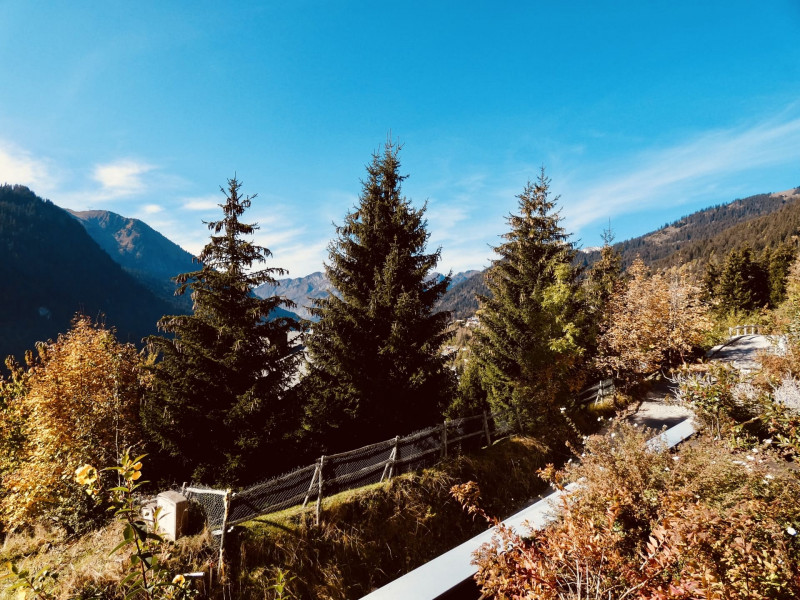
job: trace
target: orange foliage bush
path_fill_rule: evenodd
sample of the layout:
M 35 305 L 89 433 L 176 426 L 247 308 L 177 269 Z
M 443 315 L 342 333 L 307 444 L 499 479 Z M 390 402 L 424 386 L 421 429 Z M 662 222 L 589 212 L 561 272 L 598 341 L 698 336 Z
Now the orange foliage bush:
M 140 360 L 134 345 L 118 343 L 112 332 L 84 317 L 76 317 L 69 332 L 59 336 L 58 341 L 38 345 L 38 360 L 30 358 L 27 372 L 15 366 L 11 379 L 0 383 L 3 447 L 10 454 L 2 458 L 2 495 L 0 509 L 6 527 L 11 530 L 30 525 L 35 518 L 44 515 L 69 528 L 76 529 L 87 516 L 76 518 L 76 510 L 89 507 L 85 493 L 72 480 L 75 469 L 83 463 L 114 464 L 125 448 L 139 442 Z
M 487 596 L 499 598 L 576 599 L 748 599 L 800 597 L 800 506 L 796 500 L 800 491 L 800 481 L 774 456 L 763 451 L 737 452 L 708 438 L 684 446 L 679 454 L 649 449 L 645 446 L 646 434 L 629 425 L 618 426 L 611 436 L 589 438 L 583 462 L 553 476 L 556 486 L 568 481 L 580 481 L 578 489 L 564 497 L 557 522 L 524 538 L 501 526 L 492 544 L 484 546 L 475 558 L 479 569 L 476 579 Z M 454 489 L 454 495 L 473 512 L 479 513 L 474 485 Z
M 681 360 L 703 341 L 706 332 L 712 328 L 706 305 L 700 303 L 699 290 L 685 281 L 671 280 L 660 274 L 651 275 L 642 261 L 638 258 L 628 270 L 631 280 L 625 285 L 616 290 L 609 303 L 608 316 L 599 339 L 597 365 L 599 369 L 623 380 L 635 380 Z

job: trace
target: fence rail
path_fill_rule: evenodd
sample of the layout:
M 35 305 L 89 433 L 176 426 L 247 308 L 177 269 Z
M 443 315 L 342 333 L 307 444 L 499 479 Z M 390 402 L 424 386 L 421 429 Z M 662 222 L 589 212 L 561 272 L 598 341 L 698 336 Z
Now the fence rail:
M 318 522 L 322 498 L 368 485 L 385 481 L 398 475 L 434 465 L 443 459 L 491 443 L 493 439 L 506 435 L 513 429 L 510 415 L 498 412 L 445 421 L 434 427 L 353 450 L 321 457 L 313 464 L 262 482 L 236 493 L 197 486 L 184 487 L 183 492 L 189 499 L 197 502 L 204 508 L 209 528 L 217 536 L 227 528 L 263 515 L 280 511 L 295 506 L 307 506 L 312 499 L 316 504 L 315 515 Z
M 739 325 L 728 328 L 728 333 L 729 337 L 739 336 L 744 335 L 755 335 L 760 333 L 761 329 L 761 325 Z
M 579 404 L 585 404 L 591 402 L 596 402 L 606 397 L 614 394 L 615 390 L 614 380 L 610 378 L 601 381 L 594 385 L 584 389 L 577 396 Z

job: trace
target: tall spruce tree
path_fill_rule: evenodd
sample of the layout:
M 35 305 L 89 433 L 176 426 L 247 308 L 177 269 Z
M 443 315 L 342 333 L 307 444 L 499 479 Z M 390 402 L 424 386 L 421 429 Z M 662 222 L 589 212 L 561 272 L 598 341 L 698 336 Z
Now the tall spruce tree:
M 621 279 L 622 271 L 622 257 L 619 251 L 613 247 L 614 235 L 610 227 L 602 232 L 603 245 L 600 251 L 600 258 L 589 268 L 586 279 L 587 291 L 587 297 L 589 308 L 593 318 L 600 318 Z
M 190 291 L 194 307 L 193 315 L 163 316 L 158 327 L 171 337 L 148 337 L 149 349 L 162 357 L 153 367 L 152 385 L 143 409 L 144 425 L 152 440 L 180 467 L 174 475 L 190 476 L 208 482 L 243 482 L 286 467 L 277 448 L 299 421 L 292 417 L 292 408 L 286 397 L 290 379 L 297 365 L 289 344 L 288 333 L 297 323 L 287 318 L 268 319 L 274 309 L 292 303 L 280 297 L 258 298 L 251 290 L 264 283 L 276 284 L 274 276 L 286 273 L 280 268 L 252 269 L 271 256 L 271 252 L 247 239 L 258 229 L 258 225 L 242 223 L 239 219 L 256 196 L 240 196 L 241 183 L 235 177 L 227 182 L 222 220 L 206 223 L 213 234 L 197 259 L 202 265 L 201 269 L 177 276 L 178 295 Z
M 543 170 L 534 184 L 529 182 L 519 196 L 519 214 L 507 217 L 511 230 L 503 236 L 506 241 L 493 250 L 500 256 L 487 271 L 485 280 L 492 295 L 479 296 L 481 307 L 478 313 L 481 325 L 476 332 L 476 350 L 483 372 L 483 388 L 487 391 L 490 404 L 497 409 L 513 409 L 522 426 L 530 431 L 546 429 L 555 436 L 559 424 L 564 425 L 561 408 L 566 406 L 570 390 L 580 386 L 577 368 L 582 358 L 585 331 L 582 288 L 579 282 L 580 271 L 574 266 L 575 251 L 560 223 L 560 215 L 554 210 L 557 199 L 550 198 L 550 182 Z
M 414 209 L 400 191 L 404 176 L 399 173 L 398 146 L 388 141 L 381 154 L 373 154 L 357 207 L 345 217 L 344 224 L 336 228 L 337 238 L 330 243 L 326 274 L 339 294 L 316 301 L 312 313 L 319 318 L 308 340 L 309 371 L 302 385 L 306 395 L 307 428 L 325 450 L 341 450 L 399 435 L 437 422 L 452 393 L 453 378 L 439 353 L 448 320 L 448 313 L 434 313 L 433 307 L 449 286 L 449 276 L 436 282 L 432 274 L 441 252 L 424 253 L 429 236 L 423 216 L 426 208 Z
M 621 284 L 622 270 L 622 257 L 619 251 L 612 246 L 614 236 L 609 226 L 602 234 L 603 245 L 600 251 L 600 259 L 589 268 L 585 280 L 586 302 L 587 317 L 590 323 L 588 331 L 587 350 L 589 354 L 594 354 L 597 348 L 597 341 L 601 328 L 605 327 L 608 316 L 609 303 L 617 287 Z
M 750 312 L 766 306 L 770 300 L 769 277 L 768 269 L 757 257 L 748 244 L 738 249 L 733 249 L 727 257 L 721 270 L 714 289 L 718 302 L 718 308 L 723 313 L 727 313 L 739 311 Z

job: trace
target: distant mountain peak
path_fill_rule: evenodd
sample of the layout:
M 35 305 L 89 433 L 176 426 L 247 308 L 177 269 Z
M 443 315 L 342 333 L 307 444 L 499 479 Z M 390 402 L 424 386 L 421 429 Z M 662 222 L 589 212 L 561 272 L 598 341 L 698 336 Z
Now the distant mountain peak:
M 157 332 L 156 321 L 169 310 L 169 305 L 152 293 L 102 250 L 73 216 L 51 202 L 42 199 L 23 186 L 0 186 L 0 251 L 4 257 L 0 264 L 0 321 L 0 357 L 12 352 L 19 356 L 36 342 L 51 339 L 68 330 L 73 316 L 78 312 L 96 319 L 101 318 L 110 326 L 116 327 L 118 337 L 124 341 L 139 342 L 143 336 Z
M 79 211 L 68 210 L 84 227 L 88 233 L 107 254 L 125 270 L 157 295 L 183 312 L 190 312 L 192 305 L 189 295 L 175 296 L 175 285 L 170 279 L 180 274 L 196 270 L 198 266 L 192 255 L 139 219 L 126 217 L 107 210 L 97 210 Z

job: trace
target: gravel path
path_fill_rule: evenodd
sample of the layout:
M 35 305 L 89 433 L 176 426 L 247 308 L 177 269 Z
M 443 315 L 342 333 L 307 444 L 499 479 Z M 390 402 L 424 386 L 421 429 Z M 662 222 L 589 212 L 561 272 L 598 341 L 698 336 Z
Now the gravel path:
M 654 385 L 628 418 L 632 422 L 642 426 L 658 429 L 671 427 L 691 416 L 691 411 L 675 403 L 675 386 L 663 380 Z M 710 360 L 731 363 L 736 368 L 747 371 L 757 370 L 760 366 L 758 359 L 759 353 L 765 351 L 781 352 L 781 340 L 773 336 L 753 335 L 735 337 L 727 343 L 714 349 L 710 354 Z
M 675 400 L 674 386 L 665 380 L 658 382 L 650 389 L 645 397 L 637 406 L 634 412 L 627 419 L 638 425 L 659 430 L 664 427 L 669 428 L 674 426 L 690 417 L 692 413 L 685 407 L 677 404 Z
M 771 352 L 782 352 L 782 337 L 758 335 L 747 335 L 734 338 L 729 342 L 710 354 L 711 361 L 729 362 L 738 369 L 748 371 L 756 370 L 761 367 L 758 358 L 759 353 L 766 351 Z

